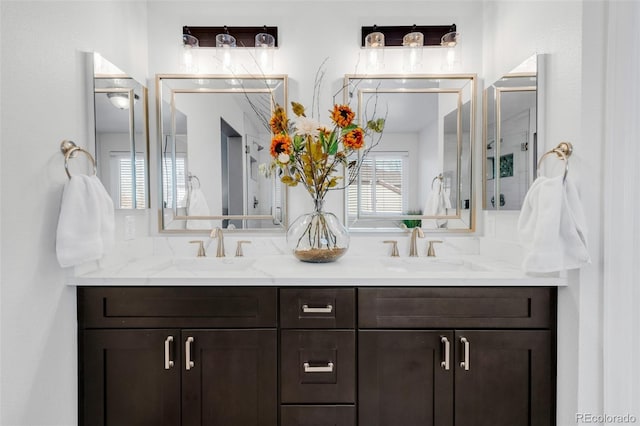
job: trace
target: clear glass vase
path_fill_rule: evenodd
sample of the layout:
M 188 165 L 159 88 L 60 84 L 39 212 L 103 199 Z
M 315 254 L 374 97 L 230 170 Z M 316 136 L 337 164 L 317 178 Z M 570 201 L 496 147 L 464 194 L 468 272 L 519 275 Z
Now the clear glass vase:
M 296 258 L 304 262 L 325 263 L 335 261 L 344 255 L 348 249 L 350 238 L 347 230 L 334 214 L 323 210 L 323 200 L 317 200 L 313 211 L 297 218 L 289 227 L 287 233 L 287 243 Z

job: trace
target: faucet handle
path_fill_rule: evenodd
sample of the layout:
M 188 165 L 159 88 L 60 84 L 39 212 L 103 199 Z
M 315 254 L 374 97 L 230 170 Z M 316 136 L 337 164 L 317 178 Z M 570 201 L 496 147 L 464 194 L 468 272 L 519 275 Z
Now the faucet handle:
M 440 240 L 429 240 L 428 243 L 427 256 L 430 257 L 435 257 L 436 255 L 435 250 L 433 244 L 436 243 L 441 243 L 444 241 Z
M 196 256 L 199 257 L 206 257 L 206 255 L 203 242 L 202 240 L 192 240 L 194 241 L 189 241 L 189 243 L 195 243 L 199 244 L 197 254 Z
M 242 244 L 247 243 L 251 244 L 251 241 L 245 240 L 240 240 L 238 241 L 237 242 L 237 247 L 235 255 L 237 257 L 243 257 Z
M 399 253 L 396 240 L 386 240 L 382 242 L 392 244 L 391 255 L 389 256 L 394 257 L 399 257 Z

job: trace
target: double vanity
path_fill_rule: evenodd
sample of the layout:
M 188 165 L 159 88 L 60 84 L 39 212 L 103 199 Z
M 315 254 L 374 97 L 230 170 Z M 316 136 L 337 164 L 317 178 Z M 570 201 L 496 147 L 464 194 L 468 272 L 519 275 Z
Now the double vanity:
M 298 261 L 291 254 L 260 254 L 258 248 L 271 245 L 257 240 L 246 248 L 244 257 L 209 257 L 152 255 L 70 277 L 69 283 L 78 287 L 80 425 L 239 425 L 284 426 L 541 425 L 555 425 L 555 391 L 556 287 L 567 282 L 559 276 L 526 277 L 517 265 L 469 251 L 456 253 L 449 248 L 461 244 L 449 238 L 436 257 L 403 257 L 383 255 L 358 256 L 359 249 L 332 264 L 309 264 Z M 361 244 L 375 247 L 370 240 Z

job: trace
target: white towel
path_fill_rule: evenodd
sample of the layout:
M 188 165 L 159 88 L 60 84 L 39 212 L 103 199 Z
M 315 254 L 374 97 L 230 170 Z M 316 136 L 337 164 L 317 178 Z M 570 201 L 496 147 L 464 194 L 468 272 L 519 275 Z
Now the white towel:
M 448 195 L 448 191 L 442 188 L 442 184 L 439 180 L 434 183 L 432 190 L 427 199 L 423 214 L 430 216 L 443 216 L 447 214 L 447 209 L 451 209 L 451 202 Z
M 63 267 L 75 266 L 88 261 L 98 260 L 113 248 L 115 241 L 115 231 L 114 208 L 111 198 L 97 176 L 74 175 L 66 182 L 64 187 L 57 230 L 56 249 L 59 264 Z
M 187 209 L 187 216 L 210 216 L 210 211 L 203 191 L 199 188 L 192 188 L 189 193 Z M 187 220 L 186 227 L 188 229 L 211 229 L 211 223 L 207 220 Z
M 563 176 L 549 178 L 542 176 L 536 179 L 525 196 L 518 223 L 519 238 L 525 247 L 525 255 L 523 263 L 523 270 L 528 273 L 545 273 L 578 268 L 587 263 L 591 263 L 587 248 L 587 237 L 586 222 L 581 203 L 576 188 L 568 177 L 563 185 Z
M 447 209 L 451 209 L 451 202 L 448 193 L 449 191 L 442 188 L 442 182 L 438 179 L 432 186 L 432 190 L 428 197 L 423 211 L 423 215 L 430 216 L 447 216 Z M 446 227 L 448 221 L 439 219 L 435 220 L 436 228 L 441 228 Z

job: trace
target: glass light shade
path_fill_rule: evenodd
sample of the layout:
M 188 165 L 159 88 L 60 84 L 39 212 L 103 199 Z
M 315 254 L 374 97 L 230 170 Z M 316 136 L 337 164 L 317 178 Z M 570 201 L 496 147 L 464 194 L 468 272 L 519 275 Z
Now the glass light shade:
M 228 34 L 217 34 L 216 37 L 216 42 L 217 54 L 220 58 L 223 68 L 230 70 L 233 69 L 231 49 L 236 47 L 236 38 Z
M 384 67 L 384 57 L 385 37 L 382 32 L 372 32 L 365 37 L 365 46 L 367 66 L 370 71 L 375 71 Z
M 124 92 L 111 92 L 107 93 L 107 97 L 113 106 L 119 109 L 129 109 L 130 107 L 129 94 Z M 134 95 L 134 104 L 139 99 L 138 95 Z
M 413 32 L 406 34 L 403 38 L 403 46 L 408 47 L 422 47 L 424 44 L 424 37 L 423 33 L 419 32 Z
M 377 48 L 384 47 L 385 45 L 385 37 L 383 33 L 381 32 L 372 32 L 365 37 L 365 47 L 368 48 Z
M 441 41 L 441 46 L 444 47 L 454 47 L 457 45 L 458 41 L 459 33 L 455 32 L 450 32 L 442 36 Z
M 412 32 L 407 34 L 403 38 L 404 51 L 403 53 L 404 71 L 415 71 L 422 62 L 422 53 L 424 42 L 424 35 L 420 32 Z
M 229 48 L 236 47 L 236 38 L 229 34 L 219 34 L 217 35 L 216 36 L 216 47 L 220 47 Z
M 266 33 L 258 33 L 255 37 L 255 42 L 256 58 L 257 62 L 262 70 L 272 70 L 274 62 L 275 37 L 273 35 Z

